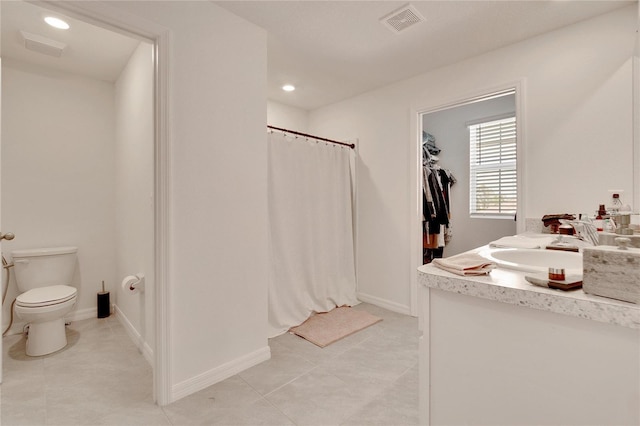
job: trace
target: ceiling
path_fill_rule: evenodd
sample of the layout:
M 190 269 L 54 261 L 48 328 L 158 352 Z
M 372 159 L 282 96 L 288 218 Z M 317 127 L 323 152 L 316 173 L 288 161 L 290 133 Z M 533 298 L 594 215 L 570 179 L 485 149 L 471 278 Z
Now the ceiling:
M 431 0 L 410 2 L 426 20 L 395 34 L 378 20 L 408 3 L 405 1 L 214 1 L 220 6 L 267 30 L 268 34 L 268 98 L 287 104 L 310 110 L 489 51 L 631 4 L 636 1 L 593 0 L 545 1 L 442 1 Z M 293 92 L 283 92 L 280 87 L 286 83 L 294 84 L 298 89 Z
M 397 33 L 391 31 L 378 20 L 408 3 L 404 1 L 248 1 L 213 1 L 218 5 L 266 30 L 268 37 L 268 95 L 270 99 L 308 111 L 401 80 L 546 32 L 631 4 L 637 1 L 598 0 L 472 1 L 414 1 L 410 3 L 426 20 Z M 4 1 L 0 2 L 1 14 L 2 58 L 11 58 L 41 66 L 70 72 L 108 81 L 115 81 L 140 41 L 73 19 L 65 18 L 71 25 L 71 29 L 64 31 L 51 28 L 42 21 L 47 9 L 21 1 Z M 28 31 L 69 45 L 58 59 L 25 49 L 18 30 Z M 284 93 L 280 87 L 286 83 L 294 84 L 298 90 Z
M 12 1 L 0 0 L 1 24 L 1 57 L 17 60 L 50 69 L 68 72 L 114 83 L 140 41 L 75 19 L 73 19 L 23 1 Z M 20 30 L 58 42 L 68 44 L 60 57 L 55 57 L 25 49 L 23 39 L 20 34 Z M 43 21 L 45 16 L 61 17 L 70 24 L 69 30 L 62 30 L 51 27 Z

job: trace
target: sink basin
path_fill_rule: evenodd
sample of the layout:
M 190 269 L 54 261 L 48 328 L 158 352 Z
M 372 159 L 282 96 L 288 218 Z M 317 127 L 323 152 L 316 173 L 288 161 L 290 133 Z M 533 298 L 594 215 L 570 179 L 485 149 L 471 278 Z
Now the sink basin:
M 517 270 L 527 272 L 548 272 L 548 267 L 559 268 L 564 268 L 566 273 L 581 274 L 583 266 L 581 253 L 554 250 L 532 249 L 493 248 L 480 251 L 478 254 L 496 263 L 498 267 Z

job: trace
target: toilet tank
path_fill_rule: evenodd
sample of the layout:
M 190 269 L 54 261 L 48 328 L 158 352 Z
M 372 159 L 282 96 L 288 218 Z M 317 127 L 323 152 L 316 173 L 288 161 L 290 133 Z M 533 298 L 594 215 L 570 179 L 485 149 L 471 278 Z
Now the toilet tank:
M 23 292 L 36 288 L 57 285 L 71 285 L 72 278 L 76 267 L 77 247 L 54 247 L 36 249 L 18 250 L 11 252 L 14 265 L 13 269 L 18 289 Z

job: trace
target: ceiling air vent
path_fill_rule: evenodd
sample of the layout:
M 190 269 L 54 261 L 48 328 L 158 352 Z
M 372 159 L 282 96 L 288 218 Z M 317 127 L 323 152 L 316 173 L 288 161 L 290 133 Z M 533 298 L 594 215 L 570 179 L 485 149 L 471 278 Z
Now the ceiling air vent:
M 24 41 L 24 48 L 40 53 L 56 57 L 60 57 L 67 44 L 53 40 L 39 35 L 33 34 L 20 30 L 20 33 Z
M 408 4 L 394 11 L 379 20 L 379 21 L 393 32 L 398 33 L 412 26 L 425 20 L 413 5 Z

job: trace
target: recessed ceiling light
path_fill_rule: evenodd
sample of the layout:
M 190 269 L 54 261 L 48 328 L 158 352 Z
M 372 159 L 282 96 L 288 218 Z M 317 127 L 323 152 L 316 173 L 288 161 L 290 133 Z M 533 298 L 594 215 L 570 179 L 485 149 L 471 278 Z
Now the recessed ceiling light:
M 295 90 L 295 86 L 289 84 L 285 84 L 287 85 L 282 86 L 282 90 L 289 92 L 293 91 Z
M 70 28 L 69 24 L 61 19 L 54 17 L 48 16 L 44 18 L 45 22 L 51 26 L 52 26 L 59 29 L 68 29 Z

